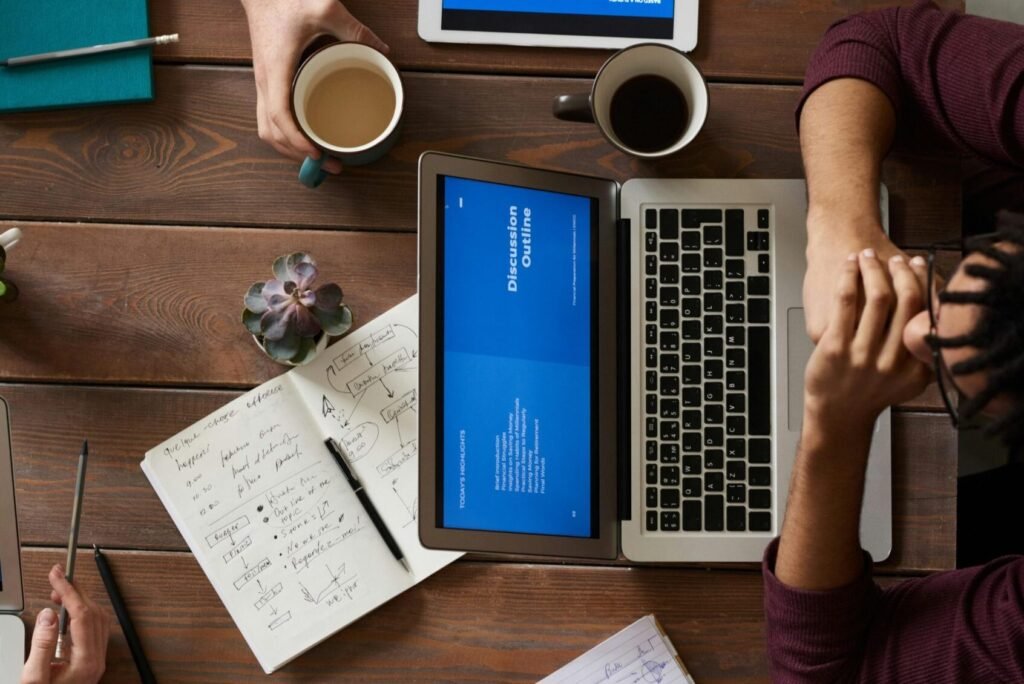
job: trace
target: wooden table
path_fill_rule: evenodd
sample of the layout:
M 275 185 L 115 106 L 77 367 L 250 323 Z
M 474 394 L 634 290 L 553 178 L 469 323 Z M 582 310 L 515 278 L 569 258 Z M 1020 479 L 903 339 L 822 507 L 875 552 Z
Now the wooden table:
M 296 164 L 280 158 L 256 138 L 255 97 L 246 24 L 237 0 L 164 0 L 151 5 L 153 33 L 181 32 L 182 43 L 156 52 L 155 101 L 145 104 L 0 116 L 0 231 L 17 223 L 26 236 L 10 256 L 8 274 L 23 290 L 19 302 L 0 306 L 0 393 L 10 403 L 29 621 L 47 604 L 46 570 L 63 559 L 78 444 L 88 436 L 93 451 L 80 541 L 106 547 L 160 681 L 211 682 L 263 680 L 258 665 L 138 468 L 144 451 L 281 369 L 261 356 L 239 322 L 242 294 L 279 254 L 306 248 L 318 257 L 325 273 L 342 283 L 359 322 L 369 320 L 415 292 L 416 160 L 422 151 L 434 149 L 607 176 L 800 177 L 802 170 L 792 116 L 805 63 L 827 24 L 847 13 L 887 2 L 703 1 L 697 62 L 711 81 L 711 117 L 697 142 L 676 158 L 653 164 L 619 155 L 591 127 L 558 122 L 548 113 L 555 94 L 582 90 L 607 53 L 427 45 L 415 35 L 416 0 L 350 0 L 348 7 L 389 42 L 406 81 L 408 106 L 403 137 L 388 159 L 309 192 L 296 181 Z M 765 682 L 760 576 L 756 567 L 638 567 L 475 557 L 460 561 L 340 633 L 275 675 L 275 681 L 531 681 L 543 676 L 642 614 L 655 611 L 699 682 Z M 881 569 L 890 579 L 954 566 L 956 440 L 933 391 L 898 410 L 894 420 L 895 551 Z M 958 159 L 921 141 L 898 150 L 886 164 L 895 241 L 911 249 L 959 234 Z M 105 682 L 134 681 L 134 670 L 124 639 L 114 628 Z M 109 610 L 92 562 L 82 562 L 77 580 Z

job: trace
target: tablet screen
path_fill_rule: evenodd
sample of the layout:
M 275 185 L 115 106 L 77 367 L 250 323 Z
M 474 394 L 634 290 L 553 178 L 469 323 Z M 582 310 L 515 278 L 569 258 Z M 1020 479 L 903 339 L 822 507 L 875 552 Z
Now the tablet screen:
M 593 198 L 442 175 L 438 180 L 439 252 L 438 381 L 438 525 L 447 528 L 579 537 L 594 537 L 597 527 L 597 454 L 594 437 L 595 391 L 595 301 L 593 271 L 596 260 L 595 240 L 598 201 Z
M 673 39 L 673 33 L 675 0 L 442 0 L 441 26 L 443 30 L 479 31 L 488 32 L 623 37 L 657 39 Z

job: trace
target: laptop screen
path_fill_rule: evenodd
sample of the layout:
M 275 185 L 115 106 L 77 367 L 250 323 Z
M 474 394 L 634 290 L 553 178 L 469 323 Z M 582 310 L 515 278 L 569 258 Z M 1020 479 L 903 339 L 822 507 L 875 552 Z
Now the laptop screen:
M 675 0 L 646 0 L 642 2 L 625 0 L 442 0 L 442 28 L 448 30 L 601 36 L 671 39 L 673 35 Z
M 442 175 L 438 181 L 439 249 L 438 376 L 439 527 L 578 537 L 595 537 L 597 526 L 597 451 L 595 447 L 595 284 L 597 199 L 586 197 Z

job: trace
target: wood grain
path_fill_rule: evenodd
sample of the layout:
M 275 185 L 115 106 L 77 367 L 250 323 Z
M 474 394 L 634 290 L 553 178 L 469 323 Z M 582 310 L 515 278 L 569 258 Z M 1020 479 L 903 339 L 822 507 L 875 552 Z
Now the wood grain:
M 812 0 L 793 0 L 785 2 L 738 0 L 716 0 L 700 4 L 698 47 L 690 56 L 710 79 L 797 83 L 803 78 L 806 63 L 827 27 L 838 19 L 860 11 L 902 4 L 911 4 L 911 0 L 847 0 L 829 3 Z M 347 0 L 346 7 L 391 46 L 391 58 L 402 68 L 419 70 L 533 74 L 588 75 L 595 73 L 611 51 L 543 49 L 425 43 L 417 34 L 417 0 Z M 245 14 L 237 0 L 211 0 L 201 3 L 174 0 L 151 3 L 151 22 L 155 33 L 181 32 L 181 43 L 157 50 L 156 58 L 162 61 L 244 63 L 252 60 Z M 953 0 L 940 0 L 940 6 L 961 10 L 964 3 Z M 766 27 L 784 28 L 785 39 L 777 39 Z
M 234 68 L 162 67 L 155 69 L 157 100 L 153 103 L 0 116 L 0 184 L 4 188 L 0 218 L 180 224 L 309 227 L 414 231 L 416 226 L 416 162 L 422 151 L 437 150 L 623 180 L 635 177 L 789 178 L 803 176 L 793 117 L 798 87 L 719 85 L 711 88 L 712 113 L 703 132 L 683 154 L 653 164 L 618 154 L 591 125 L 564 123 L 550 116 L 551 101 L 557 94 L 584 90 L 587 82 L 576 79 L 462 76 L 405 73 L 408 103 L 401 140 L 388 158 L 372 166 L 352 169 L 313 192 L 296 182 L 296 165 L 256 139 L 255 104 L 251 70 Z M 959 161 L 940 146 L 919 143 L 896 152 L 884 166 L 884 179 L 892 193 L 892 234 L 899 244 L 923 246 L 959 234 Z
M 77 449 L 83 436 L 90 439 L 91 455 L 88 487 L 81 532 L 82 543 L 120 548 L 184 550 L 186 546 L 138 466 L 146 451 L 237 396 L 235 392 L 6 384 L 0 386 L 0 393 L 10 405 L 19 521 L 23 542 L 32 545 L 59 545 L 64 539 L 72 496 Z M 943 415 L 901 412 L 894 419 L 894 446 L 895 550 L 884 570 L 891 572 L 915 572 L 951 568 L 955 561 L 956 465 L 956 437 Z
M 767 677 L 762 634 L 761 580 L 759 572 L 709 572 L 681 569 L 511 565 L 460 561 L 447 568 L 327 640 L 274 675 L 274 681 L 295 682 L 509 682 L 536 681 L 646 613 L 655 612 L 696 680 L 704 684 L 765 682 Z M 157 679 L 171 683 L 266 681 L 254 658 L 206 578 L 189 553 L 111 552 L 107 554 Z M 28 620 L 48 604 L 47 570 L 64 559 L 58 550 L 26 549 L 24 555 Z M 113 620 L 105 683 L 134 681 L 136 674 L 124 640 Z M 84 548 L 75 582 L 109 612 L 109 605 L 92 561 Z

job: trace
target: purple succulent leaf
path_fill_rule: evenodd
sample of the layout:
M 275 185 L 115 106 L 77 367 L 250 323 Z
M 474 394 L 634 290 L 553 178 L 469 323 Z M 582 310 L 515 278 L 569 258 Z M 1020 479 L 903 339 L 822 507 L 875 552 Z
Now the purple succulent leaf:
M 284 281 L 289 280 L 287 260 L 289 255 L 283 255 L 276 258 L 272 266 L 272 270 L 274 275 L 277 280 Z
M 341 288 L 335 283 L 329 283 L 318 288 L 315 292 L 316 297 L 315 304 L 315 308 L 327 311 L 337 309 L 340 305 L 342 301 L 343 295 Z
M 306 290 L 301 293 L 299 298 L 299 302 L 303 307 L 311 308 L 316 302 L 316 294 L 311 290 Z
M 348 331 L 351 326 L 353 321 L 351 311 L 348 306 L 343 306 L 332 310 L 323 310 L 316 307 L 312 310 L 325 332 L 332 336 L 339 336 Z
M 283 362 L 291 361 L 298 353 L 302 347 L 302 338 L 293 332 L 291 332 L 278 340 L 264 339 L 264 348 L 273 359 Z
M 263 297 L 269 302 L 272 297 L 279 295 L 283 296 L 288 294 L 285 290 L 285 281 L 277 279 L 273 279 L 263 283 L 262 293 Z
M 290 362 L 296 365 L 302 365 L 312 360 L 316 355 L 317 342 L 312 338 L 301 338 L 299 350 L 291 357 Z
M 262 331 L 260 323 L 261 319 L 261 315 L 248 309 L 244 309 L 242 315 L 242 321 L 248 331 L 254 335 L 261 335 Z
M 302 252 L 297 252 L 286 256 L 285 265 L 287 276 L 287 280 L 298 282 L 299 277 L 296 271 L 297 266 L 303 263 L 307 263 L 312 264 L 315 268 L 315 263 L 311 257 L 306 253 Z
M 291 296 L 285 295 L 274 295 L 268 302 L 268 309 L 280 310 L 280 309 L 288 307 L 295 303 L 295 301 Z
M 320 323 L 310 310 L 300 305 L 297 305 L 292 308 L 293 312 L 293 326 L 297 333 L 302 337 L 313 337 L 319 333 L 322 329 Z
M 284 289 L 286 294 L 291 295 L 295 293 L 298 288 L 294 281 L 289 280 L 284 282 Z
M 244 297 L 244 304 L 246 309 L 256 314 L 261 314 L 265 312 L 268 307 L 268 304 L 262 293 L 265 283 L 254 283 L 250 288 Z
M 296 277 L 295 281 L 299 288 L 303 290 L 309 289 L 316 278 L 318 274 L 318 269 L 312 262 L 303 262 L 295 265 L 294 272 Z
M 287 334 L 292 327 L 291 323 L 294 316 L 294 310 L 302 307 L 292 306 L 287 306 L 276 309 L 272 308 L 263 314 L 261 318 L 260 325 L 263 336 L 268 340 L 280 340 Z

